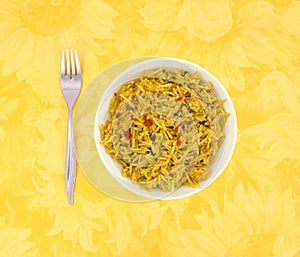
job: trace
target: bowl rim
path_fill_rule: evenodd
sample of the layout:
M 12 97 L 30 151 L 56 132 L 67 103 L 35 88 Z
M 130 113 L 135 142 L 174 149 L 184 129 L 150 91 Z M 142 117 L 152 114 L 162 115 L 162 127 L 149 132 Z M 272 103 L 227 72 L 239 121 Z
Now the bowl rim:
M 223 84 L 211 73 L 204 68 L 192 62 L 180 58 L 158 57 L 154 57 L 150 59 L 145 60 L 133 65 L 117 75 L 105 90 L 99 102 L 96 113 L 94 123 L 94 139 L 99 156 L 105 167 L 112 177 L 121 185 L 137 195 L 147 198 L 165 200 L 172 200 L 190 196 L 199 192 L 206 188 L 210 185 L 223 173 L 231 159 L 236 146 L 237 136 L 237 118 L 235 109 L 232 100 Z M 201 182 L 199 187 L 195 188 L 188 187 L 184 185 L 178 189 L 170 193 L 163 193 L 163 197 L 162 195 L 155 197 L 152 193 L 145 190 L 135 190 L 134 188 L 137 183 L 133 184 L 129 178 L 120 178 L 116 176 L 102 154 L 100 147 L 99 135 L 101 137 L 99 130 L 99 126 L 98 117 L 105 98 L 111 99 L 113 92 L 121 87 L 125 83 L 133 79 L 123 79 L 127 77 L 136 77 L 142 71 L 135 71 L 144 65 L 150 65 L 157 62 L 171 62 L 178 65 L 177 69 L 185 69 L 181 67 L 184 66 L 188 67 L 191 69 L 200 71 L 201 75 L 206 77 L 214 84 L 214 88 L 218 87 L 218 90 L 214 89 L 217 95 L 220 90 L 225 96 L 227 105 L 230 105 L 230 116 L 232 120 L 232 127 L 234 132 L 231 136 L 231 142 L 230 147 L 227 152 L 227 156 L 220 169 L 214 172 L 213 170 L 207 179 Z M 191 192 L 177 195 L 174 193 L 183 187 L 189 188 Z M 130 180 L 132 186 L 128 186 L 123 179 Z M 169 68 L 168 66 L 156 65 L 156 68 L 164 67 Z M 201 187 L 200 185 L 207 181 L 206 185 Z M 217 160 L 221 157 L 217 155 Z M 224 126 L 228 126 L 228 122 Z M 145 68 L 141 70 L 148 70 Z M 109 156 L 106 152 L 105 155 Z M 114 88 L 117 83 L 118 85 Z

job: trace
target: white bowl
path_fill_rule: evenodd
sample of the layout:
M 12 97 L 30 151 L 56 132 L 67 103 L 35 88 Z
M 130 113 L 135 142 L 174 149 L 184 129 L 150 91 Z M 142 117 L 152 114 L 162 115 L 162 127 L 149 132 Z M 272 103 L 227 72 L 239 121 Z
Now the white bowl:
M 105 166 L 112 176 L 123 186 L 129 190 L 141 196 L 148 198 L 169 200 L 170 199 L 176 199 L 192 195 L 202 190 L 208 186 L 220 176 L 226 167 L 233 153 L 235 147 L 237 135 L 237 123 L 235 110 L 232 102 L 226 90 L 220 82 L 209 72 L 205 69 L 193 63 L 181 59 L 169 58 L 154 58 L 149 60 L 141 62 L 129 68 L 116 77 L 106 90 L 99 104 L 95 118 L 94 131 L 95 142 L 99 155 Z M 124 178 L 121 174 L 122 167 L 117 161 L 112 159 L 110 155 L 106 153 L 105 148 L 101 143 L 100 145 L 101 137 L 99 130 L 99 125 L 105 123 L 110 117 L 108 112 L 109 108 L 110 100 L 115 92 L 125 83 L 131 80 L 138 78 L 140 73 L 149 69 L 159 68 L 164 67 L 171 69 L 171 70 L 177 68 L 193 73 L 196 71 L 200 71 L 202 78 L 213 83 L 216 94 L 219 99 L 227 99 L 223 106 L 226 112 L 230 113 L 224 129 L 225 139 L 222 145 L 218 150 L 215 162 L 210 167 L 212 171 L 209 177 L 205 180 L 201 182 L 199 187 L 195 188 L 183 186 L 171 193 L 167 193 L 160 189 L 154 189 L 151 193 L 145 190 L 141 190 L 138 184 L 134 183 L 128 178 Z

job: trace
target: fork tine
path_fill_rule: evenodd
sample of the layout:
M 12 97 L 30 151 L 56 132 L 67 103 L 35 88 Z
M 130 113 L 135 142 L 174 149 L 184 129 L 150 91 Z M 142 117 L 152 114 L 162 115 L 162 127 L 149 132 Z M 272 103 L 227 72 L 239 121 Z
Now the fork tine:
M 66 75 L 66 71 L 64 70 L 66 70 L 65 63 L 65 53 L 66 55 L 65 50 L 64 48 L 62 51 L 61 67 L 61 75 L 65 76 Z
M 74 49 L 76 63 L 76 67 L 77 75 L 80 75 L 81 74 L 81 70 L 79 58 L 78 53 L 76 49 Z
M 66 49 L 66 74 L 69 78 L 70 76 L 70 49 Z
M 70 51 L 71 63 L 71 75 L 72 77 L 70 78 L 74 78 L 76 73 L 75 70 L 75 66 L 74 55 L 74 51 L 76 51 L 71 49 Z

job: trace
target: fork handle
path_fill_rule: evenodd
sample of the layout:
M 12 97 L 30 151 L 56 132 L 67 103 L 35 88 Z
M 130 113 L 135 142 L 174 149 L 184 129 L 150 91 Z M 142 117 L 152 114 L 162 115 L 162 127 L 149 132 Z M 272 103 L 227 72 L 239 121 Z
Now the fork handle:
M 68 133 L 67 137 L 66 158 L 66 168 L 65 173 L 66 191 L 70 205 L 73 205 L 74 199 L 73 201 L 74 195 L 74 189 L 76 177 L 76 158 L 74 142 L 73 130 L 72 109 L 68 108 Z

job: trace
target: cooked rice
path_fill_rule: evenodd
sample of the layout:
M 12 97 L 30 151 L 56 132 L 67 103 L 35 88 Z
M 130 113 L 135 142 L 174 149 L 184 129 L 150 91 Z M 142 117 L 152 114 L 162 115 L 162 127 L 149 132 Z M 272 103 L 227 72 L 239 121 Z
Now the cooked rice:
M 160 188 L 167 192 L 173 191 L 183 184 L 194 187 L 199 186 L 199 182 L 206 179 L 211 172 L 209 165 L 214 162 L 217 150 L 221 146 L 225 136 L 223 131 L 228 115 L 224 110 L 222 105 L 225 101 L 220 101 L 216 96 L 211 82 L 205 82 L 198 72 L 192 75 L 185 71 L 179 70 L 170 71 L 165 69 L 145 70 L 139 78 L 126 83 L 116 92 L 111 100 L 109 111 L 111 117 L 104 125 L 100 125 L 102 143 L 109 154 L 123 166 L 122 175 L 139 184 L 143 188 L 150 191 L 154 188 Z

